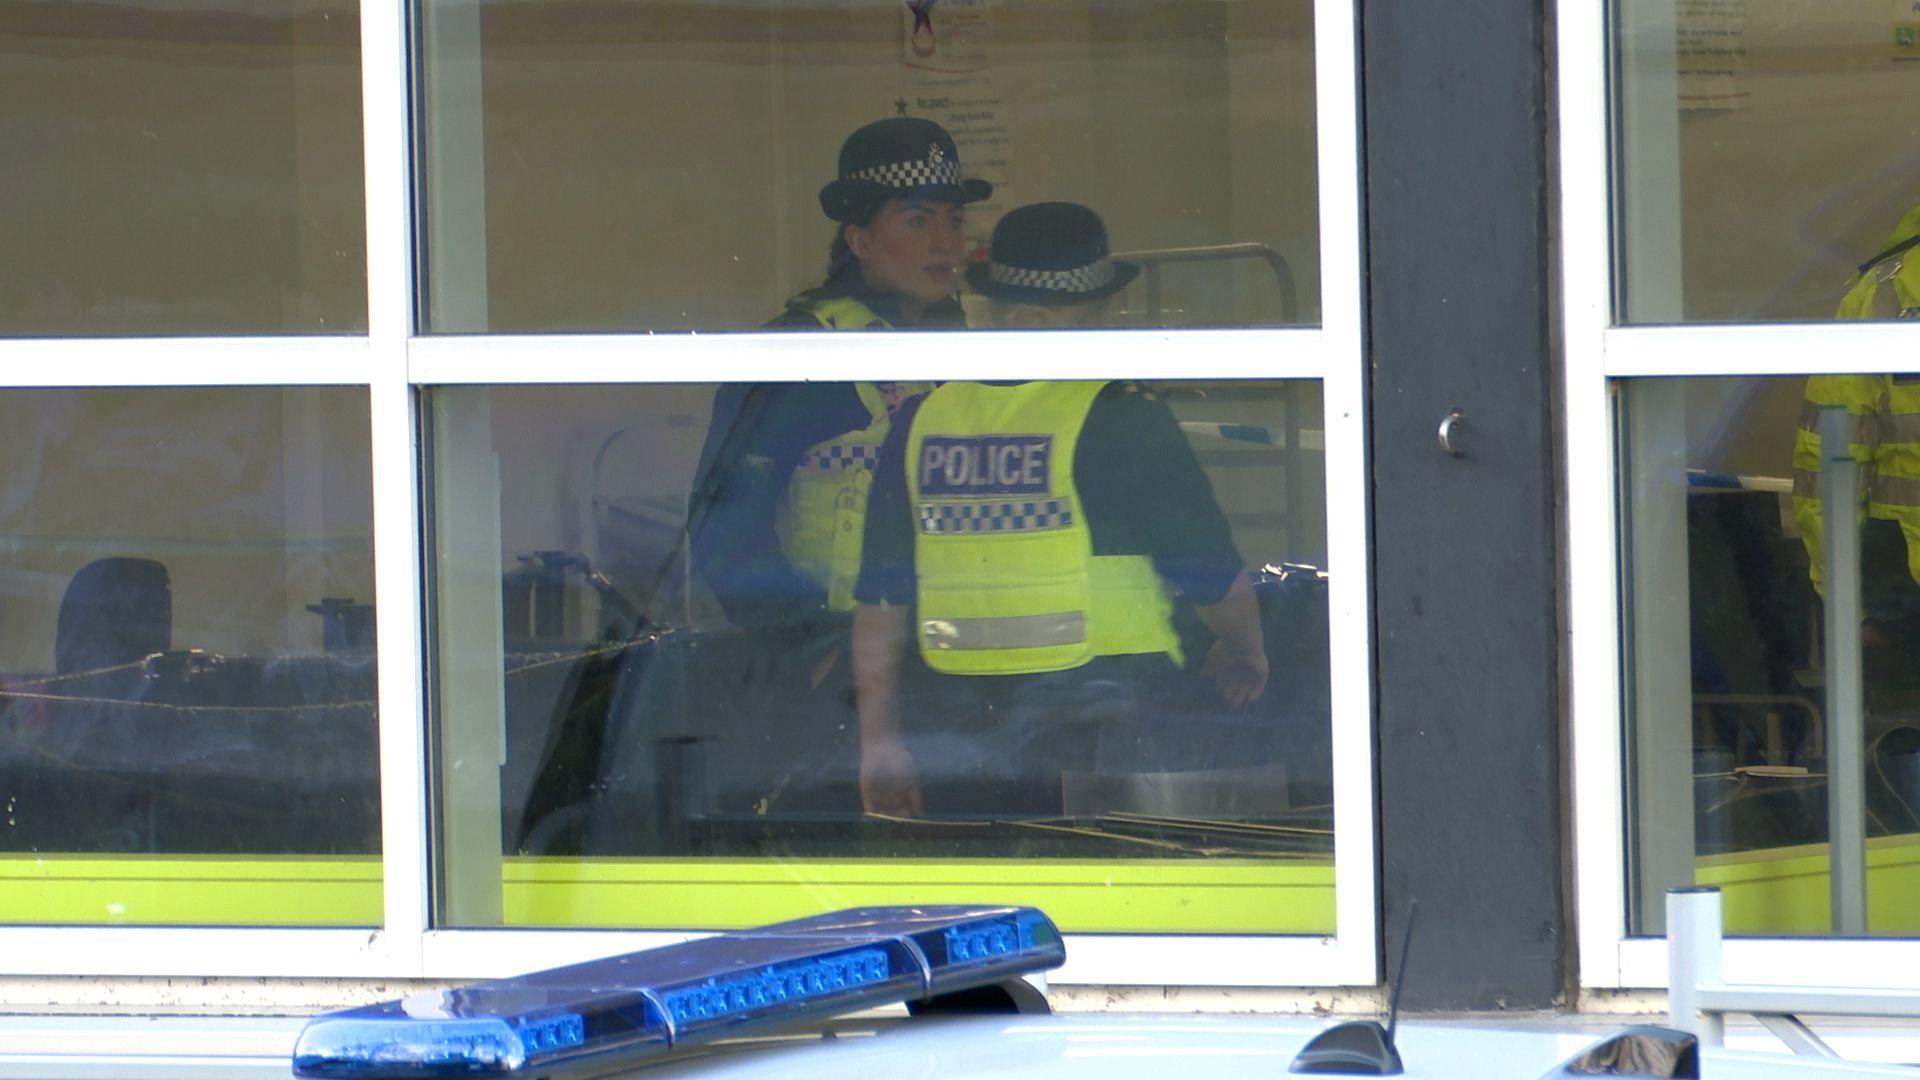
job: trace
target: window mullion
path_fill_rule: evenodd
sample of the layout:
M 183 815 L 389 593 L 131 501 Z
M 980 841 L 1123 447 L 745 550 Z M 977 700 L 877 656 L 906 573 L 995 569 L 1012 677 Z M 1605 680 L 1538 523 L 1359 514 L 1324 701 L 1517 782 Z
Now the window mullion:
M 431 337 L 416 339 L 411 348 L 412 377 L 420 385 L 492 385 L 537 384 L 990 379 L 1321 378 L 1340 365 L 1352 367 L 1351 353 L 1334 353 L 1328 332 L 1317 329 L 1163 330 L 878 334 L 789 334 Z M 1357 334 L 1345 339 L 1357 349 Z
M 386 0 L 363 0 L 361 7 L 362 80 L 368 264 L 368 318 L 371 360 L 370 408 L 372 442 L 380 764 L 385 942 L 399 974 L 416 975 L 429 914 L 428 797 L 426 777 L 422 602 L 415 417 L 407 367 L 407 343 L 415 321 L 407 6 Z

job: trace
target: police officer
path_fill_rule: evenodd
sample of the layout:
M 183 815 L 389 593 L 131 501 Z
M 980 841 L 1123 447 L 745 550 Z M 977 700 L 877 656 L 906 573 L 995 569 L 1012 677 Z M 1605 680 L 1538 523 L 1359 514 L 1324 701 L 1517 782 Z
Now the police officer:
M 1107 382 L 949 383 L 904 406 L 882 453 L 869 505 L 867 540 L 854 617 L 854 662 L 861 740 L 861 793 L 865 810 L 886 815 L 1022 816 L 1061 813 L 1060 772 L 1089 769 L 1111 733 L 1178 713 L 1174 677 L 1182 663 L 1169 589 L 1188 597 L 1216 638 L 1202 666 L 1230 705 L 1259 697 L 1268 673 L 1252 585 L 1203 472 L 1166 405 L 1134 384 Z M 1111 260 L 1100 218 L 1077 204 L 1049 203 L 1012 210 L 994 230 L 989 262 L 969 269 L 969 280 L 989 301 L 996 325 L 1072 325 L 1098 319 L 1139 268 Z
M 874 460 L 899 401 L 930 383 L 794 383 L 725 386 L 718 392 L 700 463 L 691 514 L 692 543 L 699 571 L 732 623 L 750 632 L 761 664 L 754 669 L 776 695 L 816 691 L 822 709 L 845 711 L 850 685 L 841 659 L 864 531 L 866 496 Z M 964 176 L 954 140 L 940 125 L 922 118 L 893 118 L 866 125 L 849 136 L 840 151 L 837 176 L 820 191 L 821 209 L 836 224 L 825 281 L 794 296 L 767 326 L 774 329 L 848 331 L 965 326 L 955 294 L 964 257 L 964 206 L 990 196 L 991 184 Z M 789 696 L 781 703 L 797 715 L 807 714 L 809 702 Z
M 1920 702 L 1920 675 L 1912 661 L 1920 645 L 1920 374 L 1816 375 L 1807 380 L 1801 421 L 1795 434 L 1793 512 L 1809 557 L 1813 583 L 1824 591 L 1823 504 L 1819 483 L 1822 454 L 1819 416 L 1824 405 L 1847 408 L 1850 449 L 1861 470 L 1860 492 L 1866 518 L 1861 531 L 1861 564 L 1864 656 L 1870 702 L 1886 707 L 1893 696 L 1903 708 Z M 1840 319 L 1912 319 L 1920 316 L 1920 206 L 1905 214 L 1884 250 L 1863 264 L 1835 314 Z
M 931 388 L 926 383 L 728 385 L 718 394 L 701 462 L 696 547 L 703 573 L 731 620 L 748 628 L 790 623 L 796 616 L 851 609 L 852 574 L 857 568 L 867 475 L 892 413 L 905 396 Z M 840 151 L 838 177 L 821 189 L 820 205 L 836 225 L 825 282 L 794 296 L 768 328 L 850 330 L 965 326 L 955 293 L 964 256 L 964 205 L 990 196 L 991 184 L 964 176 L 953 140 L 936 122 L 917 118 L 893 118 L 866 125 L 850 135 Z

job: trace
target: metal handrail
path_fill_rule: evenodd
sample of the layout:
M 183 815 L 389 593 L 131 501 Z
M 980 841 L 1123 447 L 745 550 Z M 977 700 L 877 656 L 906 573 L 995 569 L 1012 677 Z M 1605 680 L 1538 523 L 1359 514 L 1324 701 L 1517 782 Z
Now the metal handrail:
M 1669 986 L 1669 1026 L 1696 1034 L 1703 1050 L 1724 1047 L 1726 1015 L 1736 1013 L 1751 1015 L 1799 1056 L 1834 1059 L 1838 1055 L 1800 1019 L 1804 1015 L 1920 1019 L 1920 993 L 1910 990 L 1727 983 L 1723 976 L 1724 923 L 1721 892 L 1713 886 L 1669 889 L 1666 896 Z
M 1112 254 L 1113 260 L 1141 264 L 1145 271 L 1148 305 L 1155 317 L 1163 313 L 1160 283 L 1160 266 L 1169 263 L 1204 262 L 1257 258 L 1264 260 L 1272 271 L 1281 294 L 1282 322 L 1292 324 L 1298 319 L 1297 287 L 1289 264 L 1283 255 L 1269 245 L 1256 242 L 1229 243 L 1140 250 Z

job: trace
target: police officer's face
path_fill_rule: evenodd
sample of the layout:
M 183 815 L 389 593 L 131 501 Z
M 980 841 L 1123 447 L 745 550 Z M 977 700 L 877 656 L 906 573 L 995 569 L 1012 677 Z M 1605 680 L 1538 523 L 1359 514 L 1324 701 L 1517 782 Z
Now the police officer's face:
M 1115 321 L 1111 297 L 1087 303 L 1046 305 L 1027 303 L 1017 303 L 995 300 L 989 304 L 990 317 L 994 326 L 1002 328 L 1046 329 L 1109 326 Z
M 866 226 L 848 226 L 844 233 L 850 248 L 859 261 L 868 285 L 899 297 L 905 310 L 912 314 L 954 293 L 965 252 L 963 208 L 959 204 L 915 199 L 898 199 L 885 202 Z

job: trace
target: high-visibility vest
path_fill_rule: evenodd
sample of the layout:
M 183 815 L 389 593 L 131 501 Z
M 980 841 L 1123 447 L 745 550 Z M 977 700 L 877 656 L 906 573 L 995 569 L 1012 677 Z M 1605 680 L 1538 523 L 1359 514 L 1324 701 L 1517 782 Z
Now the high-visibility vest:
M 1077 443 L 1091 407 L 1104 382 L 1034 382 L 1010 386 L 949 381 L 931 393 L 916 414 L 907 442 L 908 485 L 913 515 L 919 649 L 933 670 L 955 675 L 1008 675 L 1072 669 L 1097 656 L 1163 653 L 1179 658 L 1169 596 L 1147 555 L 1095 556 L 1073 473 Z
M 860 300 L 850 297 L 835 297 L 815 300 L 807 304 L 806 310 L 821 324 L 822 328 L 830 330 L 862 330 L 874 327 L 887 329 L 892 327 Z
M 1824 586 L 1823 507 L 1819 487 L 1821 461 L 1820 414 L 1823 406 L 1843 406 L 1848 410 L 1849 452 L 1860 466 L 1860 515 L 1899 523 L 1907 543 L 1909 575 L 1920 582 L 1920 374 L 1818 375 L 1808 378 L 1800 423 L 1795 433 L 1793 513 L 1810 560 L 1811 576 L 1817 589 Z M 1837 308 L 1837 319 L 1920 318 L 1920 206 L 1904 216 L 1887 249 L 1864 264 Z
M 854 386 L 869 414 L 868 425 L 807 448 L 789 479 L 776 518 L 776 531 L 784 554 L 800 574 L 827 591 L 829 611 L 852 611 L 864 534 L 867 499 L 879 450 L 891 427 L 891 409 L 906 397 L 931 390 L 933 383 L 858 384 Z M 816 301 L 808 309 L 826 329 L 855 330 L 889 325 L 860 301 L 845 297 Z

